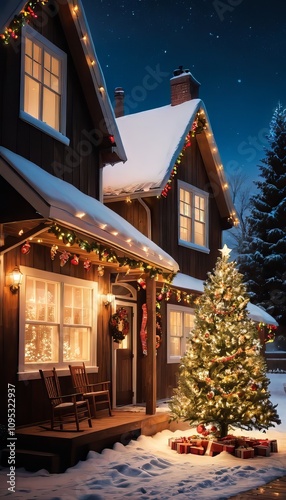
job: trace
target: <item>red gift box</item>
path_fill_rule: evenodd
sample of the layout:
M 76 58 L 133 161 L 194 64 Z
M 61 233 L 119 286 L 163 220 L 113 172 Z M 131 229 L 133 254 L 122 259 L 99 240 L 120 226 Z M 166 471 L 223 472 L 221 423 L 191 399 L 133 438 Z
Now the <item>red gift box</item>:
M 223 447 L 223 451 L 225 451 L 229 453 L 234 455 L 235 451 L 235 445 L 231 445 L 227 444 L 224 443 Z
M 255 457 L 254 456 L 254 448 L 250 447 L 246 448 L 241 446 L 235 449 L 235 455 L 236 457 L 246 459 Z
M 214 456 L 218 454 L 223 451 L 224 445 L 225 444 L 217 442 L 211 441 L 209 441 L 205 454 L 209 456 Z
M 177 443 L 177 453 L 181 454 L 185 453 L 189 453 L 190 451 L 191 446 L 190 443 L 185 443 L 186 442 L 182 443 Z
M 190 453 L 193 454 L 200 455 L 204 455 L 205 451 L 204 447 L 200 446 L 190 446 Z
M 255 454 L 259 456 L 263 456 L 268 457 L 270 456 L 270 447 L 268 446 L 257 445 L 254 449 L 255 449 Z
M 184 442 L 183 438 L 170 438 L 168 441 L 168 443 L 172 450 L 177 450 L 177 443 L 182 443 Z

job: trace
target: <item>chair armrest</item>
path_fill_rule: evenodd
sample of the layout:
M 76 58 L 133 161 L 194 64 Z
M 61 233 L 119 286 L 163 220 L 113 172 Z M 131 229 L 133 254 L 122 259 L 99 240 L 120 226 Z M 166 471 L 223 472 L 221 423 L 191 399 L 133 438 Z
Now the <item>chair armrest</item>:
M 53 400 L 60 399 L 60 398 L 64 399 L 66 398 L 70 398 L 74 399 L 75 397 L 79 396 L 83 397 L 83 393 L 79 392 L 75 393 L 74 393 L 66 395 L 62 395 L 54 397 L 51 397 L 48 399 Z
M 110 381 L 103 381 L 105 382 L 100 382 L 91 384 L 87 384 L 86 387 L 89 388 L 95 388 L 95 387 L 99 388 L 101 387 L 105 389 L 106 391 L 109 387 L 110 383 Z

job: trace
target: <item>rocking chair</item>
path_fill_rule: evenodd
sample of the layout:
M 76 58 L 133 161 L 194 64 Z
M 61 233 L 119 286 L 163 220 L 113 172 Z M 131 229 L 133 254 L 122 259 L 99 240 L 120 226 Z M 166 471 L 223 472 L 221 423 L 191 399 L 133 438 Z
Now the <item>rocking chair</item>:
M 107 406 L 110 416 L 112 416 L 111 407 L 109 385 L 110 387 L 110 382 L 106 381 L 93 384 L 89 383 L 84 363 L 81 365 L 69 365 L 70 372 L 74 389 L 82 394 L 85 399 L 89 401 L 92 411 L 92 417 L 96 418 L 97 409 L 98 407 Z
M 59 426 L 62 431 L 64 423 L 68 423 L 75 422 L 77 431 L 79 431 L 79 424 L 81 421 L 88 420 L 89 427 L 92 427 L 90 410 L 88 401 L 78 394 L 62 395 L 59 381 L 55 367 L 51 370 L 43 371 L 44 370 L 39 370 L 41 377 L 49 399 L 51 407 L 51 430 L 58 426 Z M 79 400 L 79 395 L 82 398 Z

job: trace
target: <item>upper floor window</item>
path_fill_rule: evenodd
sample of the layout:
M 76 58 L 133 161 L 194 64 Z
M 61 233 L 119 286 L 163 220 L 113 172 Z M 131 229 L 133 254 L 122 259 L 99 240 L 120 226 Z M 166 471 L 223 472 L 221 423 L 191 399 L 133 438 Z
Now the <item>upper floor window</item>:
M 205 192 L 182 181 L 178 181 L 179 197 L 179 244 L 191 247 L 206 252 L 208 251 L 208 193 Z
M 21 111 L 20 116 L 37 127 L 43 129 L 52 135 L 56 133 L 65 135 L 66 129 L 66 54 L 30 27 L 26 26 L 23 30 L 22 73 L 21 98 Z
M 19 356 L 19 372 L 26 372 L 37 370 L 43 366 L 50 367 L 67 368 L 70 362 L 84 361 L 88 366 L 95 363 L 94 355 L 95 335 L 96 283 L 85 281 L 28 268 L 22 267 L 24 274 L 24 283 L 21 289 L 20 304 L 20 333 Z
M 183 306 L 171 305 L 171 304 L 167 306 L 167 328 L 168 334 L 167 353 L 167 357 L 168 363 L 179 363 L 181 358 L 185 352 L 187 339 L 194 326 L 194 310 Z

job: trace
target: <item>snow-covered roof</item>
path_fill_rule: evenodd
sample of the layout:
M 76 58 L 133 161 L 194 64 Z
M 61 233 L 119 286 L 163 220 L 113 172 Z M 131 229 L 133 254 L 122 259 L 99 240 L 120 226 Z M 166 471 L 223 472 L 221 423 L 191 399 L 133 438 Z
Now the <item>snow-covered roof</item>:
M 90 72 L 95 94 L 96 94 L 104 119 L 105 125 L 109 134 L 114 136 L 114 143 L 113 150 L 116 151 L 119 160 L 126 161 L 126 153 L 117 126 L 113 109 L 107 92 L 107 88 L 104 77 L 95 49 L 92 36 L 89 27 L 83 6 L 81 0 L 77 0 L 76 4 L 73 0 L 61 0 L 60 4 L 66 3 L 69 7 L 72 21 L 73 21 L 78 35 L 78 39 L 81 45 L 83 53 L 81 57 L 85 58 Z M 20 13 L 23 8 L 27 4 L 27 0 L 2 0 L 1 4 L 0 19 L 0 33 L 3 33 L 15 15 Z M 71 45 L 75 42 L 71 39 Z
M 200 280 L 188 275 L 178 272 L 174 278 L 171 285 L 178 288 L 182 288 L 188 290 L 197 292 L 202 293 L 204 292 L 204 281 Z M 254 321 L 278 326 L 277 321 L 263 309 L 249 302 L 247 305 L 247 309 L 250 317 Z
M 123 164 L 117 164 L 115 169 L 112 165 L 107 165 L 103 170 L 103 188 L 104 196 L 125 194 L 129 194 L 138 191 L 162 190 L 184 144 L 185 138 L 190 129 L 199 108 L 204 107 L 201 99 L 195 99 L 176 106 L 168 105 L 142 112 L 117 118 L 117 123 L 127 156 L 127 161 Z
M 170 177 L 173 168 L 184 146 L 185 139 L 191 128 L 199 110 L 206 119 L 206 130 L 197 135 L 197 141 L 209 175 L 210 183 L 216 193 L 216 199 L 222 218 L 235 217 L 235 209 L 228 189 L 219 154 L 214 138 L 209 119 L 203 101 L 199 99 L 193 99 L 175 106 L 168 105 L 158 108 L 117 118 L 118 127 L 127 155 L 127 161 L 123 163 L 118 163 L 115 168 L 111 165 L 106 165 L 103 171 L 103 191 L 105 201 L 114 201 L 129 196 L 133 197 L 140 196 L 160 195 Z
M 1 176 L 15 188 L 35 209 L 43 217 L 61 222 L 87 234 L 137 257 L 158 267 L 173 272 L 178 272 L 178 265 L 174 259 L 120 216 L 97 200 L 83 193 L 70 184 L 48 173 L 37 165 L 3 147 L 0 146 L 0 156 Z

